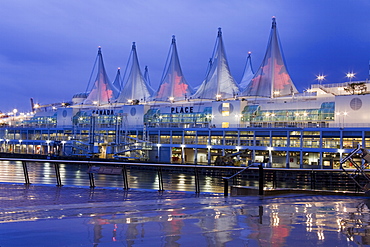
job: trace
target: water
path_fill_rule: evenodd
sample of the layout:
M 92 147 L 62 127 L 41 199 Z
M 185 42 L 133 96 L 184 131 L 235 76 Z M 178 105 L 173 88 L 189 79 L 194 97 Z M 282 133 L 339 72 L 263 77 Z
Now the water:
M 182 173 L 168 174 L 164 173 L 164 186 L 167 191 L 158 193 L 158 179 L 156 171 L 130 170 L 128 175 L 130 188 L 141 188 L 125 191 L 119 188 L 123 186 L 122 177 L 117 175 L 98 175 L 96 181 L 98 188 L 90 189 L 86 165 L 60 165 L 63 187 L 56 187 L 54 164 L 28 164 L 31 184 L 49 184 L 49 186 L 25 186 L 21 162 L 1 162 L 0 185 L 0 246 L 127 246 L 306 246 L 370 246 L 370 199 L 360 197 L 308 195 L 265 196 L 225 197 L 215 193 L 223 190 L 222 179 L 201 175 L 201 191 L 213 192 L 197 195 L 192 192 L 175 192 L 175 190 L 184 191 L 194 191 L 194 176 Z M 19 185 L 10 185 L 5 183 L 19 183 Z M 102 187 L 111 187 L 119 189 L 106 189 Z
M 174 199 L 165 199 L 111 202 L 99 202 L 86 204 L 32 206 L 5 209 L 1 209 L 2 215 L 11 215 L 5 220 L 0 217 L 0 243 L 1 247 L 12 246 L 144 246 L 302 246 L 365 246 L 370 244 L 370 219 L 369 200 L 355 197 L 329 196 L 315 196 L 297 195 L 276 198 L 270 197 L 255 197 L 251 196 L 226 198 L 220 197 L 209 197 Z

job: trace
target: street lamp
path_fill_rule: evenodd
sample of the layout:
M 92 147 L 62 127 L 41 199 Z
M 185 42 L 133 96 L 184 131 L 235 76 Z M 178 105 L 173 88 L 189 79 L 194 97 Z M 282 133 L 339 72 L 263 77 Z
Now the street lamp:
M 186 145 L 182 144 L 181 145 L 181 150 L 182 148 L 181 153 L 181 163 L 184 164 L 185 162 L 185 150 L 184 149 Z
M 208 156 L 208 165 L 212 164 L 211 163 L 211 150 L 212 146 L 211 145 L 207 145 L 208 153 L 207 152 Z
M 159 163 L 160 158 L 159 160 L 160 154 L 160 150 L 161 144 L 158 143 L 157 145 L 157 149 L 158 153 L 157 151 L 157 155 L 156 159 L 157 157 L 157 162 Z
M 316 78 L 316 80 L 318 80 L 320 85 L 321 85 L 323 80 L 325 79 L 325 75 L 318 75 Z
M 348 72 L 346 75 L 347 78 L 349 78 L 349 83 L 351 83 L 353 77 L 354 78 L 355 77 L 355 73 L 351 72 Z

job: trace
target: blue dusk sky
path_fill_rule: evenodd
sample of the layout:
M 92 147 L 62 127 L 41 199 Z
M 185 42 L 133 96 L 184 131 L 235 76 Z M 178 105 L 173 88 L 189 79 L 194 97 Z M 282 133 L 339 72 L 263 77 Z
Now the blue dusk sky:
M 370 0 L 364 0 L 213 0 L 91 0 L 87 1 L 59 0 L 0 0 L 0 45 L 0 111 L 7 112 L 15 108 L 21 111 L 30 111 L 30 97 L 34 98 L 35 103 L 45 104 L 66 101 L 70 101 L 74 94 L 86 91 L 96 56 L 98 46 L 101 46 L 106 69 L 111 81 L 114 79 L 117 68 L 122 67 L 122 75 L 130 53 L 132 42 L 136 42 L 141 69 L 148 65 L 152 86 L 157 91 L 171 42 L 172 35 L 176 35 L 177 45 L 182 69 L 186 79 L 193 87 L 198 86 L 204 79 L 207 66 L 215 44 L 218 26 L 222 28 L 223 38 L 231 72 L 238 83 L 241 79 L 248 51 L 252 52 L 253 69 L 256 71 L 262 62 L 271 28 L 271 17 L 276 16 L 278 30 L 288 70 L 297 89 L 301 92 L 315 82 L 316 76 L 320 74 L 326 75 L 325 83 L 340 83 L 346 81 L 345 73 L 353 71 L 356 75 L 355 80 L 366 80 L 369 76 L 370 44 Z

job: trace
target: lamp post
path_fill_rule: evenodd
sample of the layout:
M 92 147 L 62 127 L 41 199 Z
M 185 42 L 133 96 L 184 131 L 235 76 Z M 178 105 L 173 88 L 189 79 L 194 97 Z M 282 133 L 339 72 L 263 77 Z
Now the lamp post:
M 348 112 L 344 111 L 345 112 L 336 112 L 336 116 L 338 117 L 339 127 L 344 127 L 345 123 L 345 117 L 348 116 Z
M 269 163 L 272 164 L 272 152 L 273 148 L 271 147 L 267 147 L 268 152 L 269 156 Z M 266 164 L 267 166 L 269 165 L 267 164 Z
M 207 145 L 208 153 L 208 165 L 212 164 L 211 163 L 211 151 L 210 151 L 212 147 L 211 145 Z
M 183 143 L 181 146 L 181 163 L 184 164 L 185 162 L 185 151 L 184 150 L 185 146 Z
M 351 83 L 353 77 L 354 78 L 355 77 L 355 73 L 351 72 L 348 72 L 346 75 L 346 76 L 349 80 L 349 83 Z
M 159 163 L 160 157 L 160 150 L 161 144 L 158 143 L 157 146 L 157 158 L 156 156 L 157 160 L 157 163 Z
M 319 83 L 321 85 L 323 80 L 325 79 L 325 75 L 318 75 L 316 78 L 316 79 Z

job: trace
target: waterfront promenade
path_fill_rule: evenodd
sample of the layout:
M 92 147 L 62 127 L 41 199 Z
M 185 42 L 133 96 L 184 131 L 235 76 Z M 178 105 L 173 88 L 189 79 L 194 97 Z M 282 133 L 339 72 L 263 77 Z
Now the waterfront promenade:
M 370 227 L 369 200 L 363 197 L 310 195 L 300 194 L 291 195 L 228 197 L 215 193 L 204 193 L 198 194 L 191 192 L 144 190 L 131 189 L 127 191 L 122 189 L 57 186 L 31 185 L 0 183 L 0 246 L 171 246 L 190 246 L 195 244 L 199 246 L 296 246 L 355 246 L 370 243 L 367 231 Z

